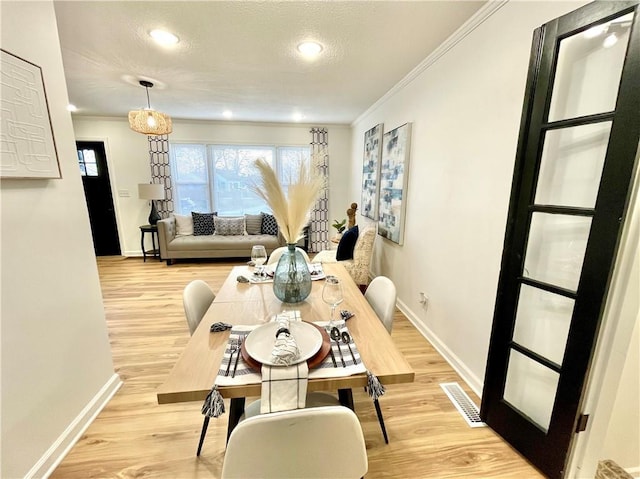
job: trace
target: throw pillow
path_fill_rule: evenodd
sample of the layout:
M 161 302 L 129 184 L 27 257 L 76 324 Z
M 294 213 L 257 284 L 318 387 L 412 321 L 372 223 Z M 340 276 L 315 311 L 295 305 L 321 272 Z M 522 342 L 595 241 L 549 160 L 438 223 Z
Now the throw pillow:
M 344 260 L 353 259 L 353 251 L 358 238 L 359 232 L 358 225 L 355 225 L 344 233 L 338 245 L 336 256 L 336 260 L 340 261 Z
M 262 228 L 262 213 L 258 214 L 259 215 L 254 215 L 246 214 L 245 217 L 246 228 L 247 234 L 252 235 L 256 235 L 261 234 Z
M 176 225 L 176 235 L 194 235 L 194 228 L 193 217 L 190 215 L 182 215 L 174 213 L 173 215 L 175 219 Z
M 201 235 L 210 235 L 214 234 L 214 223 L 213 218 L 218 213 L 200 213 L 192 212 L 193 225 L 194 233 L 193 231 L 194 236 Z
M 227 236 L 232 235 L 245 235 L 245 217 L 214 217 L 215 235 L 223 235 Z
M 278 235 L 278 226 L 275 218 L 272 214 L 262 213 L 262 223 L 261 230 L 262 234 L 273 235 L 275 236 Z

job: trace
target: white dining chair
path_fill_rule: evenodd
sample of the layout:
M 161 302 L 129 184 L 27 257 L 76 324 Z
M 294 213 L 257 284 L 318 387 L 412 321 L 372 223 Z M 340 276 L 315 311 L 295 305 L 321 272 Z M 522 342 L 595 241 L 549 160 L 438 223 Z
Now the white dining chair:
M 221 475 L 223 479 L 249 479 L 253 478 L 268 479 L 354 479 L 363 477 L 368 469 L 367 455 L 363 433 L 358 418 L 352 410 L 342 406 L 325 406 L 262 414 L 247 418 L 239 423 L 231 433 L 227 446 Z
M 394 283 L 388 278 L 384 276 L 378 276 L 371 281 L 364 295 L 374 311 L 387 330 L 389 334 L 391 334 L 397 295 Z M 374 399 L 374 404 L 385 442 L 388 444 L 388 438 L 385 425 L 384 420 L 378 399 Z
M 285 246 L 281 247 L 275 249 L 271 254 L 268 259 L 267 263 L 268 265 L 277 264 L 277 263 L 282 255 L 287 249 L 289 247 Z M 311 262 L 308 255 L 302 248 L 296 247 L 296 250 L 300 252 L 304 257 L 306 262 L 309 263 Z
M 201 280 L 193 280 L 184 288 L 183 295 L 183 304 L 185 313 L 189 328 L 191 336 L 198 326 L 207 310 L 215 298 L 215 295 L 207 283 Z

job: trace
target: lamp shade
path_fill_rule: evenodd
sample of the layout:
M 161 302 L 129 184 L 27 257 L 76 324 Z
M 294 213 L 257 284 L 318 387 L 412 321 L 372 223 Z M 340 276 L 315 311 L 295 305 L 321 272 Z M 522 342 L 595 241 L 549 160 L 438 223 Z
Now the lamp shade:
M 143 109 L 130 111 L 128 117 L 131 130 L 144 134 L 151 135 L 159 135 L 170 134 L 172 131 L 172 120 L 168 115 L 149 109 Z
M 164 185 L 160 184 L 138 184 L 139 199 L 156 200 L 160 200 L 165 199 L 165 189 Z

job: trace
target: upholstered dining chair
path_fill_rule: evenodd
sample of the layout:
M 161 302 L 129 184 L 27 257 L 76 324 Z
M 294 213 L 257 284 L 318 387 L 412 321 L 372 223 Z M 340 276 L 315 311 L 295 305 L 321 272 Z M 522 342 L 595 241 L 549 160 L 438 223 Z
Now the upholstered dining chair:
M 275 249 L 271 254 L 268 259 L 267 263 L 268 265 L 275 264 L 278 262 L 283 253 L 287 250 L 288 246 L 284 246 Z M 296 250 L 302 254 L 308 264 L 311 262 L 307 253 L 302 248 L 296 247 Z
M 245 419 L 236 426 L 229 438 L 223 464 L 222 479 L 249 479 L 253 478 L 270 479 L 323 479 L 331 477 L 337 479 L 352 479 L 364 477 L 368 469 L 367 455 L 363 433 L 358 418 L 351 409 L 341 406 L 324 406 L 256 415 Z
M 207 310 L 215 298 L 215 295 L 207 283 L 201 280 L 193 280 L 184 288 L 183 295 L 183 305 L 191 336 L 198 326 Z
M 370 283 L 364 295 L 374 311 L 387 330 L 390 335 L 392 328 L 397 295 L 394 283 L 388 278 L 384 276 L 377 276 Z M 388 444 L 388 438 L 381 409 L 377 398 L 374 404 L 385 442 Z
M 336 258 L 337 249 L 320 251 L 315 257 L 312 262 L 317 263 L 341 263 L 349 273 L 359 287 L 364 291 L 369 283 L 369 272 L 371 259 L 376 233 L 375 227 L 367 227 L 360 232 L 353 251 L 353 259 L 337 261 Z

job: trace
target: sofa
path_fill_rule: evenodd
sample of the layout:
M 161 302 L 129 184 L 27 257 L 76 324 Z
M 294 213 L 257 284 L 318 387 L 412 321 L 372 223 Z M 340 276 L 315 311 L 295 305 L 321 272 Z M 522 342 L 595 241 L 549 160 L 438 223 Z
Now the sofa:
M 285 244 L 283 237 L 276 230 L 274 234 L 265 234 L 259 229 L 251 229 L 243 228 L 243 234 L 196 234 L 191 230 L 180 231 L 176 218 L 181 222 L 180 215 L 173 215 L 168 218 L 159 220 L 157 224 L 161 259 L 166 261 L 167 265 L 171 265 L 175 259 L 231 258 L 250 258 L 252 247 L 256 245 L 264 245 L 268 255 L 277 248 Z M 250 234 L 246 231 L 254 232 Z

